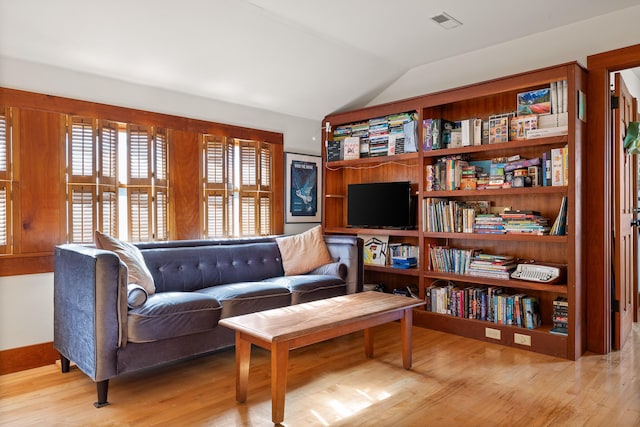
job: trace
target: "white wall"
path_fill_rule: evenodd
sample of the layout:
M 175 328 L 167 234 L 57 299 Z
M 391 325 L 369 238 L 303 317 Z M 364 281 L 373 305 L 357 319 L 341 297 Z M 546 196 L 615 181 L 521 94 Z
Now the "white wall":
M 640 38 L 636 29 L 640 20 L 640 5 L 588 20 L 461 55 L 411 69 L 370 102 L 371 105 L 397 100 L 484 81 L 508 75 L 568 62 L 577 61 L 585 67 L 587 56 L 604 52 L 640 43 Z

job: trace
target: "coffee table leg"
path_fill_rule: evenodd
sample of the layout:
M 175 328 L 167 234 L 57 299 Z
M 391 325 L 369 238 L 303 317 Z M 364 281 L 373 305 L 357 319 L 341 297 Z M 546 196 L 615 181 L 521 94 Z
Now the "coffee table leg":
M 404 315 L 400 321 L 401 325 L 402 343 L 402 347 L 403 367 L 406 369 L 410 369 L 412 365 L 412 308 L 404 309 Z
M 364 335 L 365 355 L 366 357 L 371 358 L 373 357 L 373 329 L 371 328 L 367 328 L 365 329 L 364 330 Z
M 236 355 L 236 400 L 241 403 L 245 402 L 247 397 L 248 379 L 250 363 L 251 344 L 248 340 L 243 339 L 240 332 L 236 332 L 236 345 L 235 349 Z
M 280 424 L 284 419 L 285 396 L 288 366 L 288 358 L 289 352 L 288 343 L 273 343 L 271 351 L 271 364 L 272 386 L 272 420 L 274 424 Z

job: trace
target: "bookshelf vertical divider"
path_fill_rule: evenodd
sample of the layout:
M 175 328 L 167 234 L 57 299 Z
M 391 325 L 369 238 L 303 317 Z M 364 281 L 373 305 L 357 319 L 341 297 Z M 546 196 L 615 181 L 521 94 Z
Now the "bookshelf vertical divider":
M 420 298 L 428 298 L 433 289 L 444 284 L 465 290 L 479 289 L 484 293 L 488 288 L 499 287 L 508 295 L 527 295 L 535 298 L 539 304 L 540 326 L 532 329 L 478 318 L 464 313 L 439 313 L 423 308 L 414 310 L 414 321 L 416 325 L 476 339 L 574 360 L 580 357 L 586 349 L 586 326 L 584 272 L 584 243 L 580 230 L 583 225 L 584 159 L 586 124 L 585 112 L 586 72 L 579 64 L 572 62 L 412 98 L 326 116 L 322 122 L 323 140 L 322 226 L 326 234 L 368 234 L 389 236 L 389 242 L 404 243 L 419 247 L 418 268 L 402 270 L 385 266 L 365 266 L 365 283 L 383 283 L 387 292 L 404 288 L 410 284 L 418 288 Z M 566 131 L 533 139 L 511 140 L 507 142 L 430 150 L 423 146 L 424 135 L 423 120 L 437 118 L 454 122 L 475 118 L 485 121 L 491 116 L 516 110 L 518 94 L 554 87 L 559 82 L 566 82 Z M 523 158 L 534 158 L 563 147 L 565 151 L 563 170 L 566 177 L 561 185 L 463 190 L 459 189 L 433 190 L 427 187 L 426 174 L 438 160 L 447 156 L 456 156 L 476 162 L 519 155 Z M 463 203 L 489 202 L 492 206 L 535 211 L 553 221 L 558 214 L 563 198 L 567 198 L 566 232 L 560 235 L 508 234 L 487 234 L 427 230 L 425 200 L 434 198 Z M 335 129 L 372 119 L 407 112 L 417 118 L 417 152 L 376 157 L 327 161 L 327 141 L 333 141 Z M 347 187 L 351 184 L 410 180 L 413 192 L 417 197 L 416 228 L 411 230 L 354 228 L 347 225 L 348 200 Z M 521 260 L 534 260 L 540 264 L 561 265 L 567 272 L 560 282 L 552 284 L 512 279 L 481 277 L 434 270 L 429 253 L 436 246 L 478 250 L 490 254 L 509 255 Z M 567 301 L 566 334 L 551 333 L 557 314 L 555 301 L 561 298 Z

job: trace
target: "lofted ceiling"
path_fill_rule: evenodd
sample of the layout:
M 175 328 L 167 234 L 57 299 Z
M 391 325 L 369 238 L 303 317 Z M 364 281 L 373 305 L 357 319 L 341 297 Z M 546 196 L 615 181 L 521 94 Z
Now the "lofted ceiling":
M 62 68 L 317 120 L 335 111 L 364 104 L 413 67 L 494 45 L 636 5 L 639 0 L 537 0 L 532 2 L 460 0 L 181 0 L 112 0 L 105 2 L 78 0 L 0 0 L 0 56 L 47 64 Z M 445 30 L 429 19 L 444 12 L 464 23 L 461 27 Z

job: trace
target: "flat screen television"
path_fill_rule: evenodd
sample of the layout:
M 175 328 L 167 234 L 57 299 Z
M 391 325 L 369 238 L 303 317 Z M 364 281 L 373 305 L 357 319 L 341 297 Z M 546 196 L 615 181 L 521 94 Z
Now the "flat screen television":
M 415 227 L 415 199 L 411 193 L 411 184 L 408 180 L 399 182 L 386 182 L 355 184 L 348 184 L 347 205 L 347 223 L 349 227 L 368 228 L 391 228 L 410 229 Z

